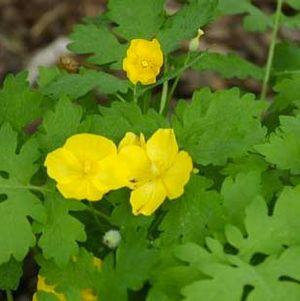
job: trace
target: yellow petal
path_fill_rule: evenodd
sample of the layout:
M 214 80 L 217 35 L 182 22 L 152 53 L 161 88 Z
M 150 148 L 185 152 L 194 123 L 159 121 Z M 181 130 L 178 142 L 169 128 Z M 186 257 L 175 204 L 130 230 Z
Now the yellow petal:
M 138 146 L 145 147 L 146 144 L 144 135 L 141 132 L 140 136 L 137 135 L 131 132 L 127 132 L 124 137 L 120 142 L 118 148 L 120 150 L 126 146 L 134 145 Z
M 100 269 L 102 266 L 102 260 L 99 258 L 94 256 L 93 259 L 93 265 L 98 269 Z
M 92 179 L 94 185 L 100 190 L 108 191 L 118 189 L 128 185 L 129 177 L 130 175 L 127 164 L 122 160 L 119 155 L 113 155 L 108 157 L 98 162 L 97 174 Z
M 119 157 L 122 162 L 126 164 L 126 167 L 129 173 L 129 180 L 133 184 L 128 186 L 134 187 L 151 179 L 151 162 L 148 157 L 144 149 L 141 147 L 134 145 L 124 147 L 120 150 Z
M 81 292 L 81 300 L 84 301 L 97 301 L 98 299 L 97 297 L 91 289 L 83 289 Z
M 82 170 L 82 166 L 78 159 L 69 151 L 63 148 L 60 148 L 48 154 L 45 161 L 45 165 L 47 168 L 47 172 L 49 176 L 59 182 L 65 183 L 69 182 L 78 177 Z
M 86 199 L 90 201 L 99 201 L 107 191 L 103 191 L 96 188 L 94 184 L 88 179 L 82 177 L 78 177 L 77 179 L 71 182 L 67 183 L 59 183 L 57 184 L 57 188 L 62 194 L 65 198 L 71 198 L 75 199 L 80 200 Z
M 66 301 L 65 295 L 61 293 L 57 293 L 55 290 L 55 287 L 56 286 L 47 284 L 45 278 L 39 275 L 38 276 L 37 290 L 39 291 L 43 291 L 45 292 L 54 294 L 58 299 L 60 301 Z M 33 297 L 33 301 L 37 301 L 38 300 L 36 294 Z
M 156 78 L 159 73 L 161 68 L 163 64 L 163 54 L 159 42 L 155 39 L 151 41 L 143 39 L 132 39 L 129 46 L 127 50 L 126 56 L 123 60 L 123 70 L 126 71 L 128 79 L 134 84 L 137 84 L 138 81 L 145 85 L 152 84 L 156 82 Z
M 139 146 L 140 144 L 140 138 L 135 134 L 131 132 L 127 132 L 124 137 L 120 142 L 118 147 L 119 149 L 119 150 L 126 146 L 132 145 L 136 145 Z
M 172 166 L 168 170 L 164 175 L 163 182 L 165 186 L 167 191 L 167 195 L 169 199 L 173 199 L 177 198 L 183 194 L 185 184 L 189 181 L 190 175 L 193 169 L 192 159 L 187 152 L 181 150 L 176 156 Z
M 145 215 L 150 215 L 162 204 L 166 197 L 166 191 L 164 186 L 162 182 L 158 180 L 154 181 L 151 181 L 143 185 L 132 192 L 130 197 L 130 201 L 134 215 L 142 214 Z
M 159 71 L 158 72 L 154 72 L 154 73 L 149 75 L 148 73 L 143 74 L 142 72 L 139 77 L 139 81 L 142 83 L 140 84 L 147 85 L 154 84 L 156 81 L 156 76 L 158 75 Z
M 178 147 L 175 135 L 173 129 L 158 129 L 146 143 L 146 148 L 147 154 L 152 162 L 156 165 L 158 169 L 162 172 L 169 168 L 172 164 L 178 151 Z
M 91 160 L 98 161 L 104 158 L 109 155 L 116 154 L 117 150 L 115 144 L 110 140 L 102 136 L 91 134 L 84 133 L 75 135 L 74 135 L 67 139 L 66 144 L 65 142 L 64 148 L 68 150 L 74 154 L 79 160 L 83 162 L 87 160 Z

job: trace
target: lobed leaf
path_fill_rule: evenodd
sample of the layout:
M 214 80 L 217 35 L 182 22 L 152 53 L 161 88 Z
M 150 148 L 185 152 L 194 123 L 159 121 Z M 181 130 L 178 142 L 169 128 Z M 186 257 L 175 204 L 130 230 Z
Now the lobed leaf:
M 3 87 L 0 91 L 0 125 L 4 122 L 8 122 L 12 125 L 15 130 L 19 131 L 23 129 L 28 124 L 36 119 L 41 116 L 42 112 L 41 103 L 42 105 L 43 97 L 38 91 L 31 90 L 27 81 L 27 72 L 22 72 L 15 76 L 11 75 L 7 76 L 4 82 Z
M 31 139 L 27 143 L 23 145 L 19 153 L 16 153 L 17 147 L 17 135 L 8 124 L 4 124 L 0 130 L 0 169 L 1 173 L 0 180 L 0 194 L 1 198 L 0 207 L 0 213 L 1 217 L 0 224 L 0 265 L 10 260 L 12 255 L 18 261 L 23 260 L 30 248 L 35 245 L 35 237 L 30 224 L 29 218 L 41 222 L 45 217 L 43 208 L 38 198 L 31 191 L 30 179 L 37 170 L 37 166 L 34 162 L 39 158 L 39 154 L 35 140 Z
M 222 54 L 210 52 L 205 52 L 199 61 L 193 64 L 192 68 L 198 71 L 206 71 L 204 70 L 214 71 L 218 73 L 225 78 L 234 78 L 245 79 L 249 77 L 254 78 L 258 80 L 262 80 L 264 75 L 263 69 L 247 61 L 236 54 Z
M 234 89 L 212 93 L 206 88 L 195 93 L 191 105 L 184 101 L 178 104 L 172 124 L 174 128 L 181 147 L 189 152 L 192 156 L 194 161 L 203 165 L 224 165 L 228 159 L 235 159 L 243 156 L 257 144 L 263 141 L 267 130 L 261 124 L 260 119 L 260 115 L 266 107 L 266 103 L 255 101 L 254 95 L 248 94 L 241 96 L 238 89 Z

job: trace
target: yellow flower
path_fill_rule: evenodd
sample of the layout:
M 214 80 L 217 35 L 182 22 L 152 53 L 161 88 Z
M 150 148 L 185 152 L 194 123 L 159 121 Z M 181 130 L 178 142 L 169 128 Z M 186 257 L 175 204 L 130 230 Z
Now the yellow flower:
M 127 72 L 127 76 L 133 84 L 137 84 L 137 82 L 141 82 L 141 84 L 146 85 L 152 84 L 156 82 L 156 78 L 158 75 L 163 64 L 163 54 L 161 49 L 158 40 L 154 39 L 150 41 L 143 39 L 134 39 L 130 41 L 130 45 L 127 51 L 127 57 L 123 61 L 123 70 Z
M 104 194 L 113 189 L 117 189 L 125 185 L 121 179 L 125 177 L 120 172 L 120 170 L 127 171 L 122 167 L 122 162 L 119 162 L 117 155 L 117 149 L 114 143 L 110 140 L 104 137 L 96 135 L 83 133 L 75 135 L 67 139 L 63 147 L 57 149 L 47 155 L 45 163 L 49 177 L 53 178 L 57 183 L 57 188 L 65 198 L 72 198 L 80 200 L 85 199 L 92 201 L 100 200 Z
M 161 205 L 166 198 L 173 199 L 177 198 L 183 194 L 185 185 L 188 181 L 193 168 L 192 160 L 188 153 L 184 151 L 179 151 L 175 135 L 173 129 L 158 129 L 146 143 L 143 136 L 139 138 L 132 133 L 127 133 L 121 142 L 119 148 L 119 155 L 123 162 L 127 162 L 127 167 L 130 173 L 130 182 L 128 186 L 133 189 L 130 199 L 131 206 L 135 215 L 141 214 L 150 215 Z

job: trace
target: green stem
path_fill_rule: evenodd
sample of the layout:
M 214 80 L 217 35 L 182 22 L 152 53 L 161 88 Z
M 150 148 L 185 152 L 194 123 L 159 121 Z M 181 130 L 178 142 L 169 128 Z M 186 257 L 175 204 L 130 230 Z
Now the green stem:
M 6 290 L 7 301 L 14 301 L 13 295 L 11 291 L 10 290 Z
M 133 92 L 133 99 L 134 103 L 138 103 L 137 90 L 137 85 L 134 85 Z
M 96 221 L 100 226 L 101 224 L 100 220 L 99 222 L 99 217 L 105 220 L 109 223 L 111 222 L 109 217 L 105 214 L 102 212 L 95 209 L 91 202 L 88 202 L 89 206 L 89 211 L 93 214 Z
M 30 190 L 39 191 L 44 193 L 48 192 L 49 193 L 53 192 L 53 190 L 48 189 L 41 186 L 27 185 L 21 186 L 23 185 L 0 185 L 0 188 L 5 189 L 15 189 L 26 190 Z
M 163 114 L 167 101 L 168 89 L 168 80 L 166 80 L 163 84 L 163 86 L 161 100 L 159 113 L 162 114 Z
M 145 88 L 141 91 L 140 96 L 147 91 L 154 88 L 154 87 L 158 86 L 162 84 L 166 81 L 168 80 L 168 81 L 172 79 L 177 77 L 177 76 L 182 74 L 183 72 L 194 64 L 201 58 L 203 54 L 201 54 L 192 60 L 187 64 L 181 68 L 177 70 L 178 71 L 172 73 L 168 76 L 163 78 L 158 81 L 153 85 L 151 85 Z
M 190 52 L 188 52 L 188 54 L 185 60 L 183 67 L 182 72 L 178 74 L 172 86 L 169 94 L 167 100 L 168 104 L 170 102 L 172 98 L 176 88 L 183 73 L 187 68 L 188 62 L 190 58 Z
M 300 74 L 300 70 L 292 70 L 288 71 L 290 70 L 286 70 L 284 71 L 280 71 L 273 73 L 277 76 L 284 75 L 293 75 L 298 74 L 296 75 Z
M 121 95 L 117 94 L 116 95 L 116 96 L 121 102 L 126 103 L 126 101 Z
M 261 95 L 261 99 L 265 99 L 267 94 L 268 85 L 270 77 L 272 67 L 273 63 L 275 47 L 279 27 L 280 19 L 282 12 L 282 4 L 283 0 L 277 0 L 277 7 L 276 11 L 274 27 L 273 29 L 271 43 L 269 48 L 268 57 L 265 74 L 262 89 Z

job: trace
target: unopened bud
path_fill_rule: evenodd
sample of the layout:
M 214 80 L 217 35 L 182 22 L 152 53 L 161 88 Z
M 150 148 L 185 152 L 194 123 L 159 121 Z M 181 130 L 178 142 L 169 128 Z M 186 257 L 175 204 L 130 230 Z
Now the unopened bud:
M 193 168 L 193 172 L 194 174 L 198 174 L 199 173 L 199 169 L 197 168 Z
M 198 50 L 200 42 L 200 38 L 203 34 L 204 36 L 204 31 L 200 29 L 198 29 L 198 33 L 196 37 L 191 40 L 189 44 L 189 51 L 194 52 Z
M 103 243 L 111 249 L 113 249 L 117 248 L 121 241 L 121 236 L 119 231 L 117 230 L 110 230 L 106 232 L 103 238 Z

